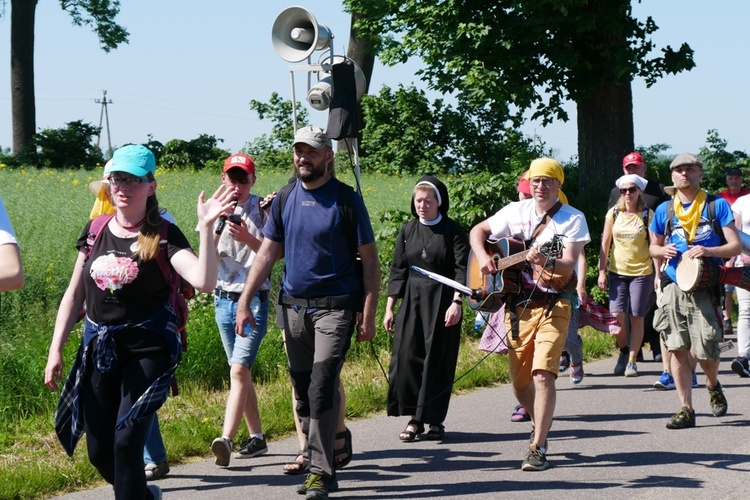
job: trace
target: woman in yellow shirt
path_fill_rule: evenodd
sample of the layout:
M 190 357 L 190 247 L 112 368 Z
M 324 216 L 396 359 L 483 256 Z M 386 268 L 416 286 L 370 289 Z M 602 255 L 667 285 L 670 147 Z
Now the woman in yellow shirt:
M 650 296 L 654 291 L 654 267 L 649 252 L 649 234 L 648 227 L 654 212 L 646 207 L 641 194 L 648 181 L 636 174 L 629 174 L 619 178 L 616 183 L 621 195 L 616 205 L 607 212 L 602 237 L 599 262 L 598 288 L 609 291 L 610 302 L 609 307 L 621 325 L 625 324 L 625 314 L 630 310 L 630 343 L 624 328 L 616 336 L 620 354 L 614 373 L 631 377 L 637 376 L 636 356 L 642 344 L 644 332 L 644 317 L 646 313 Z

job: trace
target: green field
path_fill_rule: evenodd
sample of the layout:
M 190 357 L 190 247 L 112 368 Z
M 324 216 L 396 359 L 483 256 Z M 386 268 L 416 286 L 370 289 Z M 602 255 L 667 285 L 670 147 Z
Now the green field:
M 41 383 L 58 303 L 67 285 L 75 257 L 75 243 L 87 219 L 94 199 L 86 185 L 100 176 L 101 167 L 93 171 L 13 170 L 0 166 L 0 192 L 12 220 L 21 245 L 26 277 L 25 289 L 3 294 L 0 303 L 0 482 L 0 499 L 43 498 L 57 492 L 94 485 L 99 477 L 86 458 L 84 441 L 71 459 L 66 457 L 54 434 L 51 423 L 58 396 Z M 228 384 L 228 368 L 214 322 L 211 296 L 203 294 L 192 302 L 189 323 L 189 348 L 177 373 L 182 395 L 169 399 L 159 414 L 171 464 L 208 455 L 210 441 L 220 433 Z M 290 391 L 280 333 L 271 319 L 268 333 L 254 366 L 254 379 L 259 382 L 258 396 L 264 431 L 272 440 L 293 432 Z M 387 385 L 381 366 L 388 368 L 391 337 L 381 329 L 371 344 L 356 344 L 352 349 L 343 374 L 347 390 L 347 417 L 356 418 L 384 409 Z M 170 210 L 192 243 L 197 244 L 195 205 L 200 190 L 212 193 L 220 183 L 218 172 L 192 171 L 169 172 L 157 170 L 159 205 Z M 377 234 L 383 227 L 378 214 L 385 211 L 408 211 L 411 188 L 416 179 L 377 175 L 364 175 L 361 188 Z M 458 391 L 507 381 L 507 358 L 492 355 L 455 385 Z M 466 311 L 463 328 L 465 338 L 459 361 L 459 374 L 470 370 L 484 354 L 477 350 L 472 315 Z M 286 183 L 289 172 L 261 172 L 253 192 L 263 196 Z M 589 358 L 608 354 L 612 343 L 606 336 L 586 331 L 586 354 Z M 66 349 L 66 371 L 80 340 L 79 332 L 74 332 Z M 339 178 L 353 185 L 352 175 L 339 170 Z M 378 240 L 379 248 L 392 248 L 392 242 Z M 378 326 L 385 301 L 380 297 Z M 245 438 L 242 424 L 236 440 Z M 389 255 L 382 255 L 381 261 L 389 261 Z

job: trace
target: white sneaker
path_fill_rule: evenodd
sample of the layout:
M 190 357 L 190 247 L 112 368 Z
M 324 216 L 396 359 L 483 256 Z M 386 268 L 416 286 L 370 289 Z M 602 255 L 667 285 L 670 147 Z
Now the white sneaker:
M 625 369 L 624 376 L 627 377 L 637 377 L 638 375 L 637 366 L 635 362 L 633 361 L 628 361 L 628 362 Z
M 226 467 L 229 465 L 233 445 L 231 440 L 223 437 L 219 437 L 214 440 L 211 445 L 211 449 L 216 458 L 215 463 L 217 466 Z

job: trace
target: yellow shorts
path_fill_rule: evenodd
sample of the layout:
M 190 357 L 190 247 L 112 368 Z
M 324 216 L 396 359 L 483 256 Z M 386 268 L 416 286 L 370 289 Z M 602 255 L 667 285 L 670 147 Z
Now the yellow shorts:
M 513 385 L 517 388 L 524 387 L 532 381 L 533 373 L 539 370 L 544 370 L 558 376 L 560 357 L 564 349 L 571 312 L 571 303 L 566 299 L 557 299 L 549 315 L 545 315 L 548 309 L 547 305 L 524 310 L 523 306 L 517 307 L 517 317 L 519 321 L 519 336 L 517 340 L 512 339 L 512 330 L 509 316 L 506 312 L 506 330 L 508 334 L 509 356 L 509 369 Z

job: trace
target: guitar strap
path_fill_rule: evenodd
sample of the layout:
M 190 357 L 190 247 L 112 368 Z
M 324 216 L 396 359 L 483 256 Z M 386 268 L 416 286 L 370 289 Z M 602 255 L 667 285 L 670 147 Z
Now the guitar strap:
M 520 295 L 511 295 L 508 300 L 506 310 L 508 312 L 511 324 L 512 340 L 518 340 L 520 335 L 516 310 L 518 304 L 522 301 Z M 546 212 L 540 221 L 536 226 L 533 231 L 530 239 L 525 242 L 527 247 L 528 248 L 546 227 L 554 215 L 558 212 L 562 205 L 559 198 L 554 205 Z M 554 302 L 552 302 L 547 310 L 550 311 Z

